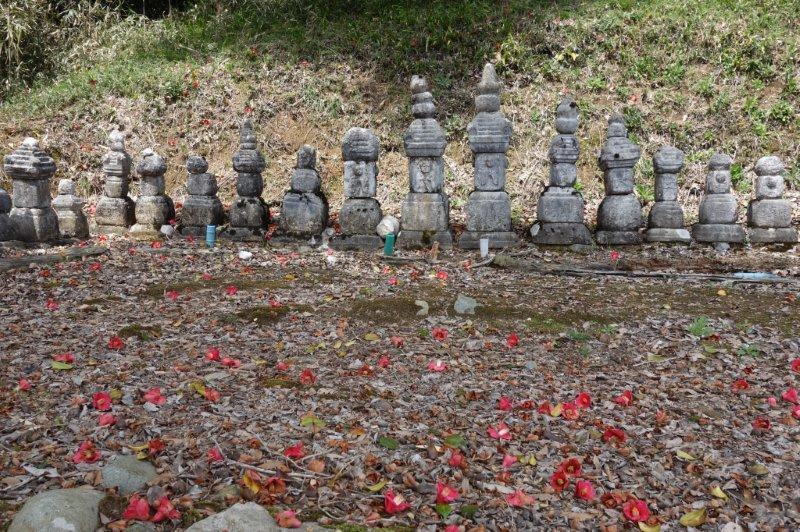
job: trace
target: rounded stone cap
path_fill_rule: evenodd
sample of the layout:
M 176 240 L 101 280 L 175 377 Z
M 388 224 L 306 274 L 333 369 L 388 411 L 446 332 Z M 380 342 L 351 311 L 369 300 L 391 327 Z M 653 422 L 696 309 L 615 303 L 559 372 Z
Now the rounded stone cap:
M 58 195 L 75 195 L 75 186 L 72 180 L 68 179 L 60 179 L 58 186 Z
M 142 151 L 142 159 L 137 167 L 137 172 L 140 176 L 147 177 L 155 177 L 163 175 L 166 171 L 167 168 L 166 163 L 163 158 L 156 153 L 152 148 L 147 148 Z
M 559 134 L 574 134 L 579 124 L 579 109 L 577 104 L 571 96 L 565 96 L 558 105 L 556 111 L 556 120 L 555 125 L 556 129 Z
M 347 131 L 343 139 L 342 150 L 344 160 L 353 160 L 378 161 L 379 146 L 379 142 L 378 138 L 370 129 L 355 127 Z
M 193 155 L 188 158 L 186 165 L 188 172 L 194 174 L 198 174 L 205 173 L 208 169 L 208 163 L 205 158 L 201 156 Z
M 412 94 L 420 94 L 428 92 L 428 85 L 425 77 L 414 75 L 413 74 L 410 86 Z
M 733 159 L 726 154 L 720 153 L 715 153 L 711 158 L 709 162 L 709 170 L 730 170 L 733 163 Z
M 301 169 L 315 169 L 316 163 L 316 149 L 309 145 L 304 145 L 297 151 L 297 164 L 296 168 Z
M 627 137 L 627 129 L 624 118 L 620 115 L 614 115 L 608 120 L 607 137 Z
M 124 141 L 124 137 L 122 133 L 118 130 L 113 130 L 109 135 L 109 146 L 112 151 L 122 152 L 125 150 Z
M 785 168 L 780 158 L 776 156 L 765 156 L 758 160 L 755 166 L 755 171 L 758 176 L 776 176 L 783 175 Z
M 683 151 L 671 146 L 662 146 L 653 156 L 653 165 L 656 173 L 678 173 L 683 166 L 685 157 Z

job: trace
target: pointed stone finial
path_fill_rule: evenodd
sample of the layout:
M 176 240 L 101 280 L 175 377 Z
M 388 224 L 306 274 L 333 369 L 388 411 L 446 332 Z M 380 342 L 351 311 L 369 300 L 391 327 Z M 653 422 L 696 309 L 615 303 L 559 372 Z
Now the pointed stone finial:
M 567 95 L 562 100 L 557 107 L 556 112 L 556 120 L 555 125 L 556 129 L 559 134 L 571 135 L 576 132 L 579 124 L 579 109 L 577 104 L 571 96 Z
M 186 165 L 187 169 L 190 174 L 202 174 L 207 171 L 209 166 L 208 163 L 204 157 L 195 155 L 191 155 L 193 156 L 188 157 Z
M 494 67 L 492 63 L 487 63 L 484 68 L 481 80 L 477 88 L 477 94 L 475 98 L 476 112 L 498 112 L 501 106 L 500 95 L 502 85 L 497 76 Z
M 143 177 L 156 177 L 161 176 L 166 172 L 167 168 L 165 160 L 160 156 L 151 148 L 147 148 L 142 151 L 142 159 L 137 167 L 138 174 Z
M 432 94 L 429 90 L 427 80 L 423 77 L 414 74 L 411 81 L 412 103 L 412 113 L 415 118 L 433 118 L 435 114 L 436 110 Z
M 109 147 L 112 151 L 121 152 L 125 151 L 124 138 L 123 134 L 119 130 L 115 129 L 109 135 Z
M 256 139 L 251 120 L 247 118 L 242 121 L 240 128 L 240 149 L 245 150 L 253 150 L 257 148 Z

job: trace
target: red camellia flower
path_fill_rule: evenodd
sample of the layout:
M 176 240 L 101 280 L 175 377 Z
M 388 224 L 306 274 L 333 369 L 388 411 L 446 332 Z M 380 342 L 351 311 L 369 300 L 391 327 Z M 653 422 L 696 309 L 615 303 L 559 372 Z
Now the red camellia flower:
M 618 428 L 614 428 L 608 427 L 604 432 L 602 436 L 603 441 L 607 443 L 611 443 L 615 445 L 619 445 L 625 443 L 626 439 L 626 435 L 622 429 Z
M 792 410 L 792 416 L 796 419 L 800 420 L 800 405 L 795 405 Z
M 214 278 L 213 277 L 210 273 L 204 273 L 201 275 L 201 279 L 204 281 L 210 281 Z
M 614 402 L 621 406 L 626 407 L 632 404 L 633 399 L 633 395 L 631 390 L 626 390 L 621 394 L 614 399 Z
M 766 401 L 769 405 L 771 407 L 776 407 L 777 405 L 777 400 L 774 396 L 770 396 L 770 397 L 766 399 Z
M 791 387 L 784 392 L 781 396 L 783 400 L 794 404 L 798 404 L 798 392 L 796 388 Z
M 444 328 L 438 327 L 434 327 L 431 333 L 434 339 L 439 340 L 437 341 L 444 342 L 448 337 L 448 331 Z
M 646 502 L 638 499 L 633 498 L 624 503 L 623 508 L 623 513 L 627 519 L 633 522 L 646 522 L 650 515 L 649 509 Z
M 502 464 L 503 468 L 506 469 L 510 468 L 512 465 L 518 462 L 518 458 L 516 456 L 508 454 L 504 454 Z
M 511 410 L 513 405 L 511 399 L 505 396 L 501 396 L 499 399 L 498 404 L 498 409 L 505 411 L 509 411 Z
M 162 452 L 166 449 L 166 445 L 164 441 L 160 439 L 156 438 L 148 442 L 148 452 L 152 457 Z
M 752 427 L 757 431 L 768 431 L 771 427 L 771 423 L 767 418 L 763 417 L 756 417 L 752 423 Z
M 306 368 L 300 375 L 300 382 L 305 385 L 313 385 L 316 381 L 316 377 L 312 371 L 313 370 Z
M 561 416 L 568 420 L 577 420 L 580 414 L 578 408 L 576 404 L 572 402 L 568 402 L 563 404 Z
M 747 390 L 749 387 L 749 383 L 744 379 L 737 379 L 731 386 L 732 390 L 737 392 L 740 391 Z
M 405 342 L 404 338 L 400 336 L 391 336 L 389 339 L 390 343 L 395 347 L 399 348 L 404 346 Z
M 443 270 L 438 270 L 440 271 L 437 271 L 436 277 L 441 280 L 447 280 L 448 276 L 448 274 L 447 272 Z
M 586 480 L 579 480 L 576 484 L 575 496 L 582 500 L 589 501 L 593 501 L 596 495 L 594 488 L 591 482 Z
M 585 409 L 590 407 L 592 402 L 590 395 L 586 392 L 580 392 L 577 396 L 574 402 L 577 407 L 581 409 Z
M 107 411 L 111 409 L 112 404 L 112 400 L 110 394 L 103 392 L 99 392 L 92 395 L 92 402 L 93 406 L 96 410 L 103 411 Z
M 559 467 L 567 476 L 572 477 L 581 476 L 581 462 L 576 458 L 569 458 L 561 463 Z
M 162 395 L 159 387 L 154 387 L 144 392 L 144 399 L 148 402 L 155 405 L 162 405 L 166 403 L 166 398 Z
M 617 262 L 620 258 L 620 253 L 616 250 L 612 250 L 610 253 L 610 258 L 612 262 Z
M 101 426 L 108 426 L 116 424 L 117 420 L 113 414 L 109 413 L 105 413 L 100 415 L 98 419 L 98 424 Z
M 443 372 L 447 370 L 447 365 L 441 360 L 436 359 L 428 363 L 427 369 L 434 372 Z
M 166 297 L 172 301 L 173 301 L 177 300 L 179 296 L 179 292 L 174 290 L 170 290 L 172 291 L 167 291 L 165 294 Z
M 441 482 L 437 482 L 436 489 L 437 494 L 436 497 L 436 504 L 448 504 L 457 500 L 459 495 L 456 489 L 445 484 Z
M 46 303 L 46 308 L 49 310 L 53 311 L 58 310 L 59 306 L 58 302 L 52 299 L 48 299 Z
M 534 502 L 534 498 L 526 494 L 520 490 L 516 490 L 513 494 L 510 494 L 505 497 L 506 502 L 513 507 L 520 507 L 529 505 Z
M 507 336 L 506 340 L 506 344 L 509 348 L 513 348 L 518 346 L 519 344 L 519 337 L 516 333 L 512 333 Z
M 161 249 L 163 246 L 162 242 L 158 241 L 155 241 L 151 243 L 151 248 L 154 249 Z
M 279 371 L 286 371 L 289 369 L 290 365 L 287 361 L 281 361 L 276 364 L 276 369 Z
M 123 348 L 125 344 L 122 339 L 118 336 L 112 336 L 109 340 L 108 344 L 108 348 L 114 350 L 119 350 Z
M 230 285 L 226 287 L 226 291 L 227 295 L 234 295 L 238 293 L 238 289 L 237 287 L 233 285 Z
M 30 381 L 24 378 L 21 378 L 18 383 L 17 389 L 21 391 L 26 391 L 30 390 L 31 386 L 31 385 Z
M 68 352 L 69 353 L 64 353 L 58 354 L 53 357 L 53 360 L 60 362 L 71 364 L 75 362 L 75 358 L 73 354 Z
M 220 354 L 220 350 L 216 347 L 210 347 L 206 352 L 205 359 L 211 361 L 220 361 L 221 359 Z
M 152 519 L 153 522 L 160 522 L 167 519 L 172 520 L 180 519 L 180 513 L 174 507 L 167 496 L 162 496 L 157 505 L 155 514 Z
M 563 470 L 559 469 L 551 476 L 550 481 L 550 485 L 554 488 L 556 492 L 560 492 L 564 490 L 569 484 L 569 478 Z
M 137 494 L 133 494 L 127 507 L 123 515 L 123 519 L 131 520 L 150 521 L 150 508 L 147 500 L 145 497 L 141 497 Z
M 450 466 L 458 468 L 462 468 L 466 466 L 466 461 L 463 454 L 456 450 L 452 450 L 448 462 Z
M 221 398 L 221 394 L 219 391 L 209 388 L 205 388 L 203 394 L 206 399 L 212 402 L 218 402 Z
M 231 368 L 236 368 L 240 367 L 241 363 L 241 361 L 240 360 L 228 357 L 224 357 L 221 362 L 225 366 Z
M 489 435 L 494 439 L 510 441 L 512 437 L 510 430 L 505 424 L 506 423 L 501 422 L 496 426 L 490 426 L 487 430 Z
M 299 442 L 292 446 L 286 448 L 284 452 L 284 456 L 288 458 L 295 459 L 300 459 L 306 456 L 304 449 L 304 442 Z
M 83 463 L 94 463 L 100 459 L 100 454 L 92 441 L 88 440 L 82 442 L 75 453 L 74 453 L 72 458 L 74 463 L 78 464 Z
M 545 402 L 541 403 L 537 410 L 538 413 L 548 415 L 552 411 L 552 407 L 549 401 L 543 401 Z
M 296 516 L 296 511 L 290 510 L 284 510 L 276 514 L 276 520 L 279 527 L 292 529 L 301 527 L 302 523 Z
M 215 462 L 220 462 L 224 460 L 224 458 L 221 452 L 218 447 L 213 447 L 207 452 L 207 456 L 210 461 Z
M 102 264 L 99 262 L 94 262 L 89 265 L 88 271 L 92 272 L 96 272 L 102 269 Z
M 390 363 L 390 359 L 386 356 L 385 355 L 381 356 L 377 363 L 377 366 L 381 368 L 385 368 L 389 367 Z
M 392 515 L 402 512 L 410 508 L 410 504 L 406 502 L 403 496 L 399 494 L 395 494 L 392 489 L 386 491 L 384 499 L 384 505 L 386 512 Z
M 792 371 L 798 373 L 800 373 L 800 358 L 793 360 L 790 365 Z
M 393 276 L 388 279 L 388 284 L 392 286 L 395 286 L 399 284 L 397 277 Z

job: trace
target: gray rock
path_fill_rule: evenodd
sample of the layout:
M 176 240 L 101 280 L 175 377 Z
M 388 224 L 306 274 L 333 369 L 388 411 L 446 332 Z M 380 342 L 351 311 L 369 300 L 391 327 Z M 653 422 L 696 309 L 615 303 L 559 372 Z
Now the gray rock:
M 692 238 L 698 242 L 709 243 L 734 243 L 739 244 L 744 242 L 745 236 L 745 232 L 743 228 L 736 224 L 695 224 L 692 228 Z
M 237 176 L 236 187 L 237 195 L 241 197 L 260 197 L 263 190 L 263 178 L 261 174 L 240 172 Z
M 652 228 L 647 230 L 645 238 L 648 242 L 663 242 L 668 243 L 672 242 L 683 243 L 690 243 L 692 238 L 690 232 L 684 228 Z
M 384 238 L 390 234 L 398 235 L 400 228 L 400 222 L 395 216 L 388 215 L 383 217 L 383 218 L 376 228 L 378 235 Z
M 117 233 L 126 232 L 128 227 L 135 223 L 135 203 L 128 197 L 111 197 L 105 195 L 100 197 L 96 206 L 95 213 L 95 221 L 98 226 L 98 231 L 102 233 Z
M 29 499 L 17 514 L 9 527 L 8 532 L 94 532 L 99 525 L 99 504 L 104 496 L 101 492 L 89 489 L 77 488 L 75 489 L 56 489 L 43 492 Z
M 374 249 L 383 245 L 383 241 L 376 233 L 376 229 L 383 217 L 380 204 L 374 197 L 377 187 L 379 140 L 372 131 L 362 128 L 350 128 L 343 137 L 342 150 L 344 161 L 344 176 L 345 200 L 339 214 L 339 224 L 343 234 L 331 240 L 331 247 L 338 249 Z
M 749 227 L 771 228 L 780 228 L 791 227 L 791 206 L 788 201 L 780 199 L 762 199 L 753 201 L 749 204 L 747 216 Z
M 291 190 L 295 192 L 318 192 L 321 188 L 321 180 L 316 170 L 316 150 L 313 146 L 304 145 L 298 150 L 297 157 L 297 163 L 291 179 Z
M 128 197 L 130 174 L 132 163 L 130 155 L 125 151 L 123 134 L 116 130 L 109 135 L 109 150 L 102 158 L 103 171 L 106 177 L 104 188 L 104 194 L 98 201 L 95 211 L 95 221 L 100 233 L 123 233 L 135 223 L 135 207 L 133 201 Z
M 218 188 L 215 176 L 207 172 L 209 163 L 202 157 L 196 156 L 189 156 L 186 166 L 189 173 L 187 184 L 188 196 L 185 201 L 181 213 L 181 234 L 186 235 L 203 236 L 208 225 L 220 226 L 224 219 L 224 208 L 216 195 Z
M 617 195 L 606 196 L 601 203 L 598 212 L 598 229 L 606 231 L 636 231 L 643 226 L 643 219 L 641 211 L 641 205 L 635 195 L 631 194 Z
M 421 231 L 442 232 L 449 231 L 449 199 L 445 194 L 441 193 L 430 194 L 409 192 L 401 207 L 401 233 L 406 230 L 413 231 Z
M 616 167 L 607 169 L 604 174 L 604 183 L 606 195 L 623 195 L 632 194 L 634 189 L 634 171 L 632 167 Z
M 379 154 L 379 142 L 377 137 L 370 129 L 356 127 L 348 130 L 343 139 L 342 146 L 343 160 L 347 161 L 351 160 L 356 161 L 377 162 Z
M 547 223 L 582 223 L 583 217 L 584 202 L 580 194 L 575 189 L 567 189 L 572 192 L 566 195 L 555 191 L 546 190 L 540 199 L 537 205 L 537 217 L 540 222 Z
M 56 170 L 55 163 L 39 146 L 38 141 L 28 136 L 20 147 L 4 157 L 3 170 L 12 181 L 12 208 L 9 214 L 11 222 L 5 224 L 5 234 L 13 231 L 17 239 L 28 242 L 43 242 L 59 238 L 58 219 L 51 205 L 49 191 L 50 181 Z
M 165 160 L 148 147 L 142 153 L 142 159 L 137 166 L 137 172 L 140 177 L 140 193 L 135 206 L 135 214 L 136 222 L 130 230 L 132 236 L 143 239 L 158 238 L 161 226 L 166 224 L 175 217 L 174 205 L 171 199 L 165 195 L 165 181 L 164 174 L 167 168 Z
M 0 187 L 0 242 L 14 240 L 17 238 L 17 233 L 15 225 L 8 214 L 12 207 L 12 201 L 10 195 Z
M 499 191 L 504 189 L 506 181 L 506 173 L 508 162 L 505 153 L 475 153 L 474 157 L 475 183 L 476 190 L 481 191 Z
M 457 298 L 454 304 L 454 309 L 456 313 L 461 314 L 467 314 L 474 315 L 475 309 L 479 306 L 478 302 L 474 298 L 467 296 L 463 294 L 458 294 Z
M 788 244 L 793 244 L 798 242 L 798 232 L 792 228 L 766 228 L 750 227 L 747 231 L 750 242 L 757 244 L 779 243 Z
M 103 488 L 118 488 L 121 495 L 128 495 L 132 493 L 137 492 L 146 486 L 148 482 L 154 478 L 157 474 L 156 468 L 150 463 L 146 461 L 138 460 L 135 456 L 129 455 L 118 455 L 110 460 L 102 469 Z
M 572 135 L 576 132 L 579 125 L 579 109 L 577 104 L 572 97 L 567 96 L 558 104 L 556 111 L 556 120 L 555 125 L 557 132 L 561 134 Z
M 293 192 L 289 191 L 284 197 L 281 212 L 280 225 L 282 233 L 293 237 L 306 239 L 321 234 L 327 225 L 328 217 L 328 206 L 325 197 L 320 194 L 312 192 Z
M 346 198 L 365 198 L 372 197 L 376 194 L 378 169 L 376 163 L 360 160 L 352 160 L 344 162 L 344 194 Z
M 480 240 L 486 238 L 488 241 L 490 249 L 502 249 L 515 246 L 519 244 L 519 237 L 514 231 L 473 232 L 465 231 L 459 236 L 458 245 L 461 249 L 480 249 Z
M 588 245 L 592 244 L 592 239 L 591 234 L 586 226 L 582 223 L 560 223 L 538 222 L 531 227 L 530 233 L 535 243 L 541 245 Z
M 651 209 L 648 219 L 648 228 L 646 239 L 651 242 L 678 242 L 685 243 L 691 240 L 688 231 L 684 229 L 684 220 L 683 209 L 677 201 L 677 177 L 684 163 L 684 155 L 682 151 L 670 146 L 663 146 L 653 155 L 653 165 L 655 172 L 655 192 L 656 202 Z
M 188 528 L 185 532 L 278 532 L 290 530 L 279 526 L 269 513 L 261 506 L 252 502 L 236 504 L 224 511 L 197 522 Z M 304 532 L 322 532 L 326 530 L 315 523 L 303 523 L 301 527 L 293 530 Z
M 397 247 L 404 249 L 421 249 L 430 247 L 434 242 L 439 244 L 440 249 L 447 249 L 453 247 L 453 235 L 449 230 L 445 231 L 418 231 L 402 228 L 400 233 L 397 238 Z
M 425 193 L 435 193 L 441 191 L 444 183 L 444 160 L 440 157 L 414 157 L 409 160 L 409 174 L 411 190 L 414 192 Z
M 707 195 L 701 203 L 699 210 L 699 219 L 700 223 L 718 224 L 721 223 L 735 223 L 738 216 L 738 202 L 733 194 L 727 193 L 725 194 L 715 194 Z
M 59 182 L 59 195 L 53 200 L 52 205 L 58 218 L 60 235 L 67 238 L 78 238 L 82 239 L 89 237 L 89 227 L 88 222 L 83 210 L 84 201 L 75 194 L 75 189 L 74 184 L 71 180 L 63 179 Z
M 4 189 L 0 188 L 0 214 L 8 214 L 12 207 L 12 200 L 10 196 Z
M 748 232 L 751 242 L 756 243 L 796 243 L 798 238 L 797 232 L 791 228 L 792 218 L 792 210 L 791 205 L 787 200 L 781 199 L 784 189 L 784 166 L 780 159 L 774 155 L 760 158 L 756 165 L 757 180 L 756 189 L 756 197 L 748 206 L 747 216 Z
M 651 209 L 648 218 L 648 230 L 658 228 L 681 229 L 684 227 L 684 222 L 683 211 L 680 205 L 674 201 L 665 201 L 661 202 L 656 202 Z
M 379 202 L 373 198 L 350 198 L 345 201 L 340 211 L 339 218 L 339 223 L 344 235 L 354 235 L 358 234 L 369 235 L 376 235 L 377 226 L 383 218 L 383 216 Z
M 258 197 L 236 197 L 231 207 L 229 215 L 231 228 L 235 228 L 246 229 L 250 234 L 255 235 L 262 234 L 268 223 L 268 212 L 262 198 Z
M 240 147 L 233 157 L 233 166 L 238 175 L 236 184 L 237 196 L 232 203 L 229 215 L 230 224 L 228 229 L 219 236 L 239 240 L 260 239 L 265 232 L 269 222 L 269 212 L 261 196 L 263 189 L 263 180 L 261 173 L 267 165 L 262 155 L 257 149 L 257 142 L 250 119 L 244 119 L 240 126 Z
M 51 206 L 50 187 L 50 180 L 12 180 L 13 194 L 12 203 L 14 207 L 27 208 L 45 208 Z
M 43 209 L 31 208 L 20 208 L 14 207 L 10 212 L 9 217 L 15 229 L 16 239 L 26 242 L 44 242 L 57 239 L 59 235 L 58 217 L 52 208 Z
M 492 192 L 476 191 L 470 194 L 466 207 L 466 231 L 471 232 L 511 232 L 511 206 L 508 194 L 503 191 Z

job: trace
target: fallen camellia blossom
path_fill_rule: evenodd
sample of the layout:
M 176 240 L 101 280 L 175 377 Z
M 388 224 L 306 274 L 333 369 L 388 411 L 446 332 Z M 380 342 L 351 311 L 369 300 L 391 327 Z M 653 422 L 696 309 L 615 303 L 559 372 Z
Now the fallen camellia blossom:
M 148 454 L 154 456 L 162 452 L 166 449 L 166 445 L 163 440 L 157 438 L 149 441 L 148 444 Z
M 448 462 L 450 466 L 458 468 L 462 468 L 466 466 L 466 460 L 463 454 L 456 450 L 452 450 Z
M 58 302 L 52 299 L 48 299 L 46 303 L 46 308 L 49 310 L 53 311 L 58 310 L 59 306 Z
M 633 498 L 624 503 L 623 508 L 623 513 L 627 519 L 633 522 L 646 522 L 650 515 L 649 509 L 646 502 L 638 499 Z
M 441 482 L 437 482 L 436 489 L 437 494 L 436 497 L 436 504 L 448 504 L 457 500 L 459 495 L 456 489 L 445 484 Z
M 215 347 L 211 347 L 207 349 L 206 354 L 205 356 L 206 360 L 213 361 L 220 361 L 221 359 L 220 354 L 220 350 Z
M 731 386 L 732 390 L 735 391 L 740 391 L 747 390 L 749 387 L 749 383 L 744 379 L 737 379 Z
M 167 519 L 172 520 L 180 519 L 180 514 L 177 509 L 176 510 L 167 496 L 162 496 L 156 507 L 156 512 L 152 518 L 152 522 L 160 522 Z
M 563 471 L 567 476 L 572 477 L 581 476 L 581 462 L 576 458 L 570 458 L 560 463 L 559 469 Z
M 389 339 L 390 343 L 395 347 L 399 348 L 404 346 L 405 342 L 404 338 L 400 336 L 391 336 Z
M 212 402 L 217 402 L 221 399 L 221 394 L 219 391 L 209 388 L 205 388 L 203 394 L 206 399 Z
M 98 392 L 92 395 L 92 402 L 93 406 L 96 410 L 103 411 L 107 411 L 111 409 L 112 404 L 112 400 L 110 395 L 106 392 Z
M 276 514 L 276 521 L 279 526 L 285 528 L 300 528 L 302 525 L 301 521 L 296 517 L 296 512 L 292 510 L 284 510 Z
M 576 397 L 574 401 L 575 406 L 580 409 L 585 409 L 590 407 L 592 402 L 591 397 L 587 392 L 580 392 Z
M 561 468 L 553 473 L 550 479 L 550 485 L 554 488 L 556 492 L 560 492 L 564 490 L 569 484 L 569 478 L 565 472 Z
M 576 484 L 575 496 L 580 499 L 587 501 L 593 501 L 596 495 L 594 488 L 591 482 L 587 480 L 579 480 Z
M 158 387 L 153 387 L 146 391 L 143 396 L 145 400 L 150 403 L 158 406 L 162 405 L 166 403 L 166 399 L 161 393 L 161 389 Z
M 505 396 L 501 396 L 499 399 L 498 404 L 498 409 L 502 410 L 503 411 L 509 411 L 511 410 L 513 405 L 512 400 Z
M 427 369 L 434 372 L 443 372 L 447 370 L 447 365 L 441 360 L 436 360 L 429 362 Z
M 792 416 L 796 419 L 800 420 L 800 405 L 795 405 L 792 410 Z
M 117 420 L 113 414 L 109 413 L 104 413 L 106 414 L 101 414 L 98 418 L 98 424 L 101 426 L 108 426 L 116 424 Z
M 123 349 L 125 345 L 122 339 L 118 336 L 112 336 L 109 340 L 108 344 L 108 348 L 114 350 L 118 350 Z
M 487 429 L 488 433 L 492 438 L 500 440 L 504 440 L 508 441 L 512 439 L 512 437 L 509 429 L 506 425 L 502 422 L 495 426 L 491 426 Z
M 519 344 L 519 336 L 515 333 L 512 332 L 507 336 L 506 340 L 506 344 L 509 348 L 513 348 L 518 346 Z
M 800 358 L 796 359 L 795 359 L 791 362 L 790 367 L 793 372 L 800 373 Z
M 771 423 L 767 418 L 759 416 L 754 419 L 752 423 L 752 427 L 757 431 L 768 431 L 771 427 Z
M 308 368 L 301 372 L 300 377 L 300 382 L 305 385 L 313 385 L 316 381 L 316 377 L 312 370 Z
M 30 381 L 24 378 L 21 378 L 18 383 L 17 389 L 20 391 L 27 391 L 31 389 L 31 385 Z
M 527 506 L 533 503 L 535 499 L 521 491 L 518 488 L 515 492 L 506 496 L 505 499 L 508 504 L 513 507 L 520 507 Z
M 228 357 L 224 357 L 221 361 L 222 364 L 227 367 L 232 368 L 237 368 L 241 366 L 241 362 L 240 360 Z
M 150 521 L 150 507 L 146 497 L 141 497 L 137 494 L 133 494 L 127 507 L 123 515 L 123 519 L 131 520 Z
M 518 462 L 518 458 L 516 456 L 508 454 L 505 454 L 503 457 L 502 465 L 504 469 L 508 469 L 509 468 L 514 464 Z
M 631 405 L 633 401 L 633 394 L 631 390 L 626 390 L 621 394 L 614 399 L 615 403 L 621 406 L 626 407 Z
M 617 445 L 625 443 L 626 439 L 626 435 L 622 429 L 618 428 L 614 428 L 608 427 L 604 432 L 602 436 L 603 441 L 607 443 L 611 443 Z
M 789 402 L 793 404 L 798 404 L 798 392 L 796 388 L 791 387 L 783 393 L 781 397 L 784 401 Z
M 410 508 L 410 505 L 401 494 L 395 494 L 391 488 L 385 492 L 384 501 L 384 506 L 385 510 L 388 514 L 393 515 L 404 511 Z
M 224 458 L 219 448 L 217 447 L 212 447 L 207 453 L 208 459 L 214 462 L 220 462 L 224 460 Z
M 170 290 L 172 291 L 167 291 L 165 294 L 166 297 L 172 301 L 176 301 L 179 297 L 179 292 L 174 290 Z
M 447 329 L 440 327 L 434 327 L 431 332 L 432 337 L 438 341 L 443 342 L 448 338 L 449 334 Z
M 390 359 L 387 356 L 383 355 L 384 356 L 381 356 L 376 365 L 380 368 L 385 368 L 389 367 L 390 363 Z
M 566 419 L 572 421 L 579 419 L 580 414 L 579 410 L 576 404 L 571 402 L 563 403 L 561 416 Z
M 292 446 L 286 448 L 284 452 L 284 456 L 288 458 L 295 459 L 300 459 L 306 456 L 303 442 L 299 442 Z
M 100 459 L 100 454 L 91 440 L 86 440 L 81 443 L 76 452 L 74 453 L 72 458 L 74 463 L 78 464 L 83 463 L 94 463 Z
M 235 285 L 230 285 L 226 287 L 226 293 L 231 296 L 236 294 L 238 293 L 238 289 Z
M 75 362 L 75 358 L 73 354 L 69 352 L 65 353 L 58 354 L 53 357 L 53 360 L 57 362 L 61 362 L 69 364 L 73 364 Z

